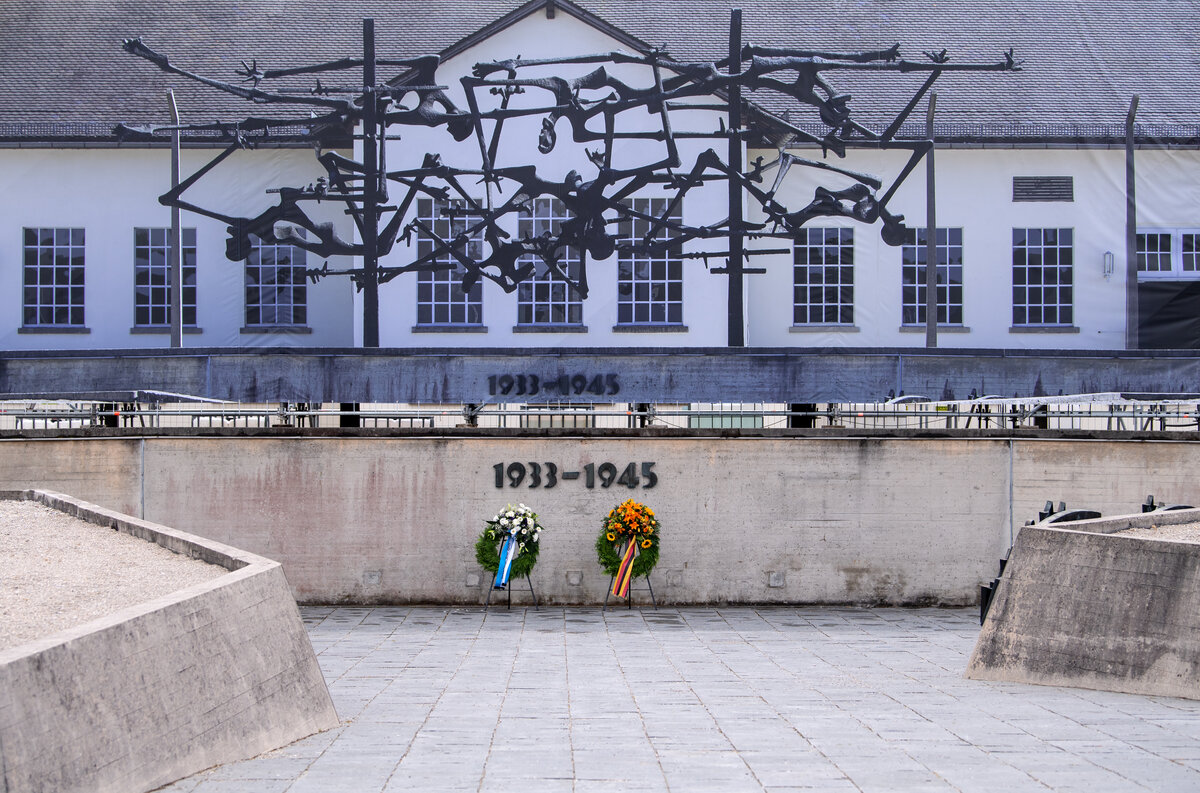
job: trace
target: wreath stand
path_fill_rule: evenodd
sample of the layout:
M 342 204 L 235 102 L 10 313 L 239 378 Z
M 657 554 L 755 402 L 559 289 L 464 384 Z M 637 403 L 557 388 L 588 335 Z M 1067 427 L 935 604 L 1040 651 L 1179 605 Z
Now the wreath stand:
M 655 610 L 659 609 L 658 608 L 650 579 L 650 574 L 649 572 L 643 577 L 645 581 Z M 604 603 L 602 607 L 602 613 L 606 610 L 608 601 L 612 593 L 612 587 L 615 580 L 615 574 L 610 579 Z M 627 599 L 627 608 L 632 610 L 632 599 L 633 590 L 631 581 L 630 591 Z
M 537 598 L 532 583 L 531 576 L 527 575 L 525 576 L 535 607 L 535 611 L 540 611 Z M 511 610 L 511 594 L 513 581 L 510 579 L 509 584 L 504 587 L 507 595 L 507 608 Z M 484 605 L 485 610 L 489 609 L 490 600 L 492 595 L 495 590 L 495 586 L 489 586 L 487 595 Z

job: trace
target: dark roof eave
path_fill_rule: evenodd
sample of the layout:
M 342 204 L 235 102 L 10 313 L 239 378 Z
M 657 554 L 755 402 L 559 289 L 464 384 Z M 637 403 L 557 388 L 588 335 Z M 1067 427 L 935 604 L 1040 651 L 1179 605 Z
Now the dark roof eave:
M 115 125 L 99 122 L 51 122 L 17 123 L 0 123 L 0 145 L 9 146 L 108 146 L 157 148 L 170 145 L 170 138 L 166 133 L 155 135 L 134 131 L 118 134 Z M 299 131 L 295 126 L 282 128 L 269 134 L 252 136 L 251 143 L 254 148 L 287 148 L 310 147 L 317 143 L 326 148 L 348 148 L 352 146 L 352 132 L 329 126 L 316 133 Z M 227 134 L 211 131 L 183 133 L 182 142 L 188 148 L 228 147 L 235 140 Z
M 87 147 L 152 148 L 163 148 L 171 146 L 170 139 L 136 140 L 125 140 L 112 136 L 82 136 L 78 135 L 42 136 L 0 135 L 0 147 L 55 148 Z M 311 148 L 316 140 L 308 138 L 281 137 L 257 143 L 253 148 L 272 149 L 295 148 Z M 213 148 L 226 148 L 232 141 L 201 138 L 190 139 L 185 137 L 182 141 L 183 146 L 190 149 Z M 351 140 L 337 141 L 325 140 L 320 141 L 323 148 L 351 148 Z
M 1085 136 L 1065 134 L 1061 135 L 1004 135 L 936 136 L 937 147 L 1025 148 L 1030 147 L 1120 147 L 1126 144 L 1124 136 Z M 119 139 L 116 135 L 58 134 L 7 134 L 0 131 L 0 146 L 23 146 L 27 147 L 114 146 L 125 148 L 159 148 L 171 145 L 169 139 Z M 1200 148 L 1200 134 L 1192 135 L 1157 136 L 1139 135 L 1135 137 L 1135 147 L 1140 148 Z M 280 135 L 256 142 L 254 148 L 310 148 L 318 139 L 309 137 Z M 189 148 L 221 148 L 229 145 L 231 140 L 223 138 L 184 137 L 183 144 Z M 750 148 L 778 148 L 778 136 L 757 134 L 747 142 Z M 324 148 L 352 148 L 353 142 L 350 136 L 329 137 L 324 135 L 319 141 Z M 785 148 L 820 149 L 820 144 L 807 142 L 789 142 Z
M 938 148 L 951 147 L 1008 148 L 1074 147 L 1083 148 L 1106 148 L 1123 147 L 1127 144 L 1124 136 L 1084 136 L 1064 134 L 1054 135 L 937 136 L 935 141 Z M 1134 142 L 1135 148 L 1200 148 L 1200 135 L 1182 136 L 1136 136 Z M 820 144 L 808 142 L 791 142 L 785 147 L 810 150 L 821 148 Z M 848 149 L 857 148 L 852 144 L 848 144 Z M 906 136 L 906 140 L 914 139 Z

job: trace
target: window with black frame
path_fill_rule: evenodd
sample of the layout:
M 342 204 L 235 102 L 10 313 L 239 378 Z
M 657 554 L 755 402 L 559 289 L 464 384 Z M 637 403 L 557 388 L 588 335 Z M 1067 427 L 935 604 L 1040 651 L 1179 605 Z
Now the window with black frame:
M 307 324 L 307 294 L 306 269 L 307 257 L 304 249 L 286 243 L 266 242 L 252 235 L 250 253 L 245 264 L 245 315 L 247 329 L 261 329 L 303 327 Z
M 83 328 L 85 320 L 85 236 L 83 228 L 24 228 L 23 233 L 23 327 L 30 329 L 60 329 Z
M 1074 280 L 1073 275 L 1074 254 L 1073 229 L 1069 228 L 1013 228 L 1012 312 L 1013 326 L 1071 326 L 1074 318 L 1073 309 Z
M 134 228 L 135 329 L 168 329 L 170 325 L 171 295 L 170 228 Z M 197 302 L 196 279 L 197 249 L 195 228 L 181 229 L 182 276 L 182 324 L 186 327 L 195 327 L 197 322 Z
M 418 232 L 418 258 L 433 255 L 432 262 L 443 266 L 434 270 L 422 270 L 417 273 L 416 329 L 482 329 L 483 317 L 482 287 L 478 280 L 464 291 L 462 287 L 465 269 L 452 251 L 456 251 L 477 262 L 483 258 L 484 233 L 479 216 L 468 211 L 466 202 L 458 200 L 446 202 L 425 198 L 417 201 L 419 222 L 426 227 Z
M 549 267 L 541 257 L 530 255 L 522 258 L 522 262 L 535 265 L 534 276 L 518 285 L 517 329 L 581 329 L 583 321 L 583 302 L 579 294 L 566 279 Z M 522 238 L 535 238 L 547 233 L 556 236 L 560 233 L 563 222 L 571 218 L 561 200 L 543 197 L 532 200 L 529 205 L 521 210 L 518 221 L 518 235 Z M 577 248 L 564 246 L 554 252 L 558 257 L 556 264 L 568 278 L 577 283 L 581 274 L 581 262 Z
M 1139 281 L 1158 277 L 1187 279 L 1200 277 L 1200 229 L 1190 228 L 1169 229 L 1139 229 L 1136 235 L 1137 268 Z
M 794 244 L 793 324 L 798 326 L 827 324 L 832 325 L 852 325 L 854 321 L 854 234 L 852 228 L 807 228 L 801 230 L 800 237 Z
M 617 328 L 660 327 L 683 326 L 683 262 L 678 245 L 666 245 L 637 251 L 621 251 L 618 258 L 618 283 Z M 664 217 L 670 204 L 667 198 L 633 198 L 626 202 L 634 215 L 623 217 L 618 226 L 618 242 L 641 244 L 670 238 L 670 229 L 663 227 L 650 234 L 655 219 Z M 668 219 L 678 220 L 681 216 L 677 205 Z
M 958 326 L 963 324 L 963 228 L 937 228 L 936 232 L 937 278 L 937 321 L 939 325 Z M 901 248 L 902 276 L 902 325 L 924 325 L 927 320 L 927 228 L 906 229 L 904 241 Z

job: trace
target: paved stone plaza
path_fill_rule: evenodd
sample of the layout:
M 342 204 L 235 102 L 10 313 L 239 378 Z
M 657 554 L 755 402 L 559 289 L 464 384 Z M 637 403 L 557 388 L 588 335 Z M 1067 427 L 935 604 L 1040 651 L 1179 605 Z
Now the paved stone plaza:
M 820 608 L 663 608 L 659 610 L 528 609 L 393 608 L 307 608 L 301 609 L 343 725 L 261 757 L 208 771 L 165 788 L 172 793 L 442 791 L 881 791 L 1200 791 L 1200 701 L 1144 697 L 1073 689 L 976 682 L 961 677 L 979 629 L 976 610 Z

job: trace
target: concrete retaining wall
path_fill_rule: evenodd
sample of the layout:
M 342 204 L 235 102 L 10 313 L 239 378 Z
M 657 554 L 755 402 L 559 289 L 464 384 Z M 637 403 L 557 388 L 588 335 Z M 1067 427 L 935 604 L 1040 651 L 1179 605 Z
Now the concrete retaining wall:
M 1049 499 L 1111 512 L 1129 512 L 1151 492 L 1164 501 L 1200 503 L 1193 473 L 1200 465 L 1200 443 L 1170 441 L 960 437 L 822 437 L 775 433 L 520 433 L 484 430 L 437 435 L 345 436 L 160 436 L 0 441 L 0 487 L 49 487 L 281 560 L 296 597 L 303 602 L 410 602 L 483 603 L 484 585 L 472 548 L 484 521 L 509 501 L 527 503 L 539 512 L 548 528 L 533 579 L 542 600 L 582 605 L 602 601 L 608 581 L 596 564 L 593 545 L 603 514 L 630 496 L 648 503 L 664 521 L 662 555 L 652 581 L 659 599 L 674 603 L 974 603 L 1018 527 Z M 599 467 L 608 462 L 622 472 L 633 462 L 640 481 L 634 490 L 617 483 L 602 488 Z M 509 488 L 508 465 L 518 461 L 527 468 L 519 488 Z M 641 464 L 651 462 L 656 484 L 646 489 Z M 587 465 L 595 466 L 595 487 L 586 487 Z M 540 481 L 533 488 L 532 461 L 540 466 Z M 555 486 L 549 488 L 549 462 L 557 468 Z M 501 487 L 495 487 L 496 465 L 501 465 Z M 513 599 L 528 602 L 518 586 Z
M 0 792 L 31 793 L 38 791 L 146 791 L 217 764 L 251 757 L 339 723 L 280 564 L 233 548 L 115 513 L 61 495 L 25 493 L 36 500 L 93 523 L 123 531 L 231 570 L 223 576 L 0 654 Z
M 1021 529 L 968 666 L 967 678 L 1068 686 L 1150 695 L 1200 698 L 1200 544 L 1121 536 L 1029 525 Z M 1075 524 L 1111 531 L 1153 523 L 1188 522 L 1200 519 L 1200 509 Z
M 0 336 L 9 344 L 0 361 L 0 392 L 8 395 L 71 394 L 90 399 L 100 392 L 129 393 L 132 383 L 139 388 L 244 402 L 486 403 L 497 398 L 489 378 L 504 373 L 529 373 L 547 381 L 566 373 L 617 373 L 622 402 L 872 402 L 888 392 L 926 395 L 936 399 L 965 399 L 969 393 L 1014 395 L 1077 394 L 1108 392 L 1187 393 L 1200 381 L 1200 357 L 1194 350 L 1023 350 L 1013 355 L 1007 317 L 996 315 L 990 333 L 973 324 L 970 349 L 952 349 L 956 337 L 942 334 L 937 348 L 899 346 L 847 349 L 829 331 L 805 339 L 813 347 L 795 348 L 789 334 L 792 304 L 772 300 L 779 286 L 791 292 L 790 267 L 781 267 L 767 278 L 786 273 L 783 285 L 767 286 L 759 278 L 751 289 L 768 298 L 779 321 L 757 314 L 776 330 L 757 327 L 747 348 L 709 347 L 636 348 L 655 339 L 622 339 L 616 348 L 511 348 L 499 326 L 471 342 L 500 344 L 502 349 L 456 348 L 457 340 L 444 337 L 451 349 L 411 347 L 407 338 L 385 336 L 385 349 L 326 349 L 201 347 L 116 350 L 102 340 L 98 322 L 88 343 L 96 349 L 49 350 L 50 344 L 78 345 L 78 336 L 55 342 L 49 336 L 18 336 L 15 321 Z M 1119 327 L 1109 324 L 1101 334 L 1084 331 L 1066 347 L 1125 343 Z M 890 311 L 874 314 L 889 327 L 863 328 L 861 335 L 901 340 Z M 557 390 L 521 396 L 529 402 L 558 401 L 565 397 Z M 765 347 L 752 338 L 783 333 L 785 347 Z M 247 345 L 247 335 L 238 335 L 239 320 L 228 328 L 230 345 Z M 112 330 L 137 344 L 123 318 Z M 221 305 L 202 280 L 216 274 L 200 272 L 205 300 Z M 991 233 L 1004 232 L 1005 223 L 989 218 Z M 586 393 L 570 396 L 573 402 L 598 398 Z M 589 321 L 588 340 L 603 331 Z M 204 318 L 205 339 L 216 329 Z M 223 249 L 223 239 L 212 239 L 212 249 Z M 21 226 L 16 222 L 5 230 L 16 235 Z M 1106 315 L 1102 307 L 1093 306 L 1097 319 Z M 298 337 L 304 343 L 317 343 L 317 337 Z M 233 283 L 211 283 L 214 291 Z M 20 240 L 11 237 L 10 249 L 16 250 Z M 989 288 L 980 281 L 974 285 L 983 293 Z M 13 351 L 25 344 L 39 349 Z M 995 343 L 1004 349 L 980 349 Z M 1094 236 L 1089 243 L 1105 248 Z M 987 246 L 978 237 L 971 245 Z

